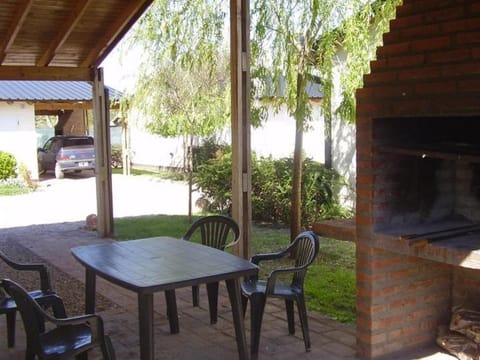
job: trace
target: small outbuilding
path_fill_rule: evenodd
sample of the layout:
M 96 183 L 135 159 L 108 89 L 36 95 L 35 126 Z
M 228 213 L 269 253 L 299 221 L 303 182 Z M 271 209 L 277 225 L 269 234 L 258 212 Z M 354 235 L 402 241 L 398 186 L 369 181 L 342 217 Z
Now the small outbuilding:
M 56 122 L 52 131 L 52 135 L 93 135 L 92 94 L 92 83 L 81 81 L 0 81 L 0 150 L 8 152 L 14 155 L 18 163 L 25 165 L 31 173 L 32 179 L 38 179 L 37 148 L 43 141 L 35 120 L 36 116 L 44 115 L 56 118 Z M 108 87 L 110 102 L 110 109 L 117 108 L 122 95 L 119 91 Z

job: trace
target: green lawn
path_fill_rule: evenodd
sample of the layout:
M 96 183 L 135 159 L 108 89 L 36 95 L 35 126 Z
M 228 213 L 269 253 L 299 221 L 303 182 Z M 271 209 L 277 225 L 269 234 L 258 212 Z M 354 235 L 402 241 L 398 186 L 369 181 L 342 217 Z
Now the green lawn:
M 307 275 L 305 290 L 308 308 L 322 313 L 341 322 L 351 323 L 355 322 L 355 247 L 353 243 L 330 239 L 320 238 L 320 254 L 315 264 L 311 266 Z M 133 218 L 115 219 L 115 231 L 117 240 L 135 239 L 162 235 L 176 237 L 181 237 L 189 226 L 188 217 L 176 215 L 171 216 L 166 215 L 148 216 Z M 274 228 L 266 226 L 254 226 L 252 230 L 252 253 L 273 252 L 285 248 L 289 241 L 289 230 L 284 228 Z M 268 268 L 263 270 L 261 274 L 268 272 Z
M 31 189 L 25 186 L 21 186 L 17 184 L 1 183 L 0 184 L 0 196 L 7 196 L 18 195 L 27 193 L 31 191 Z

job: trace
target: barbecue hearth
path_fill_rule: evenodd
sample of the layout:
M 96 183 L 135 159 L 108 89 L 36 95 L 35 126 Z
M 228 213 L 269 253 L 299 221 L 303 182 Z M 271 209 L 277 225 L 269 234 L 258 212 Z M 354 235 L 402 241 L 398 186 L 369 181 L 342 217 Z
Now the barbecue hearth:
M 391 24 L 389 33 L 384 36 L 384 44 L 377 52 L 377 60 L 371 64 L 371 73 L 364 78 L 364 88 L 357 92 L 357 196 L 356 207 L 357 279 L 357 341 L 360 357 L 368 359 L 389 359 L 393 354 L 434 345 L 439 324 L 448 324 L 452 307 L 480 296 L 480 233 L 476 227 L 438 239 L 424 234 L 480 224 L 480 30 L 480 2 L 473 0 L 404 0 Z M 412 234 L 424 235 L 413 241 Z
M 400 240 L 406 240 L 409 246 L 418 247 L 435 241 L 449 244 L 449 248 L 454 249 L 457 242 L 460 251 L 466 250 L 465 243 L 454 239 L 470 236 L 467 251 L 480 250 L 480 189 L 479 185 L 480 173 L 480 149 L 475 142 L 474 135 L 480 133 L 480 118 L 474 117 L 440 118 L 401 118 L 373 120 L 373 134 L 375 171 L 373 207 L 374 229 L 376 234 L 391 235 Z M 479 240 L 474 239 L 477 234 Z

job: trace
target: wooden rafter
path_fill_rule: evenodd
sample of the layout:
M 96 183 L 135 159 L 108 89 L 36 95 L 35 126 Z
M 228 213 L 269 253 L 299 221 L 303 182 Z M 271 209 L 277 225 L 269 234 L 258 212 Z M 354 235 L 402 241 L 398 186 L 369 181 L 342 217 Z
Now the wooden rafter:
M 92 68 L 85 68 L 77 67 L 79 68 L 65 67 L 46 67 L 24 66 L 0 66 L 0 79 L 5 80 L 54 80 L 77 81 L 92 81 L 94 75 Z
M 91 101 L 81 101 L 77 102 L 71 101 L 58 102 L 50 101 L 49 102 L 45 101 L 35 102 L 35 112 L 45 111 L 48 112 L 54 111 L 60 109 L 68 110 L 83 109 L 92 109 L 93 105 Z M 114 102 L 110 102 L 109 107 L 111 109 L 119 109 L 120 105 Z
M 57 34 L 51 41 L 47 49 L 43 54 L 39 60 L 36 65 L 39 66 L 47 66 L 51 62 L 55 55 L 57 50 L 61 47 L 72 31 L 82 16 L 88 6 L 93 0 L 77 0 L 75 6 L 61 27 L 58 29 Z
M 10 25 L 4 38 L 0 44 L 0 65 L 2 64 L 6 56 L 9 49 L 15 40 L 20 29 L 27 16 L 33 2 L 33 0 L 26 0 L 19 3 L 17 7 L 14 15 L 12 18 Z
M 122 13 L 112 25 L 109 29 L 105 29 L 96 46 L 93 46 L 89 53 L 80 66 L 93 66 L 91 65 L 99 66 L 106 56 L 116 45 L 123 36 L 131 27 L 151 3 L 152 1 L 147 0 L 143 2 L 133 2 L 129 3 L 129 6 L 125 7 Z
M 0 0 L 0 66 L 35 66 L 41 68 L 50 67 L 93 68 L 98 67 L 142 14 L 147 10 L 153 0 L 48 0 Z
M 88 101 L 76 102 L 70 101 L 58 102 L 53 101 L 49 102 L 35 102 L 35 112 L 44 111 L 58 111 L 58 109 L 66 110 L 85 109 L 92 109 L 92 102 Z
M 35 109 L 35 116 L 60 116 L 63 114 L 62 110 L 37 110 L 36 106 Z

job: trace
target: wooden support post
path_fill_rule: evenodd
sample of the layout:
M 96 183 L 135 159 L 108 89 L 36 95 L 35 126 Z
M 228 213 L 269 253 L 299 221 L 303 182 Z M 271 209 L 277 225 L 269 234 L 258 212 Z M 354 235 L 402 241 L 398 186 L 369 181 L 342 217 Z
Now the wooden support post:
M 251 173 L 250 114 L 250 75 L 249 60 L 250 56 L 249 31 L 249 0 L 230 0 L 231 62 L 231 107 L 232 149 L 232 216 L 238 222 L 241 232 L 239 244 L 234 250 L 237 255 L 247 259 L 251 256 Z
M 97 233 L 99 237 L 108 237 L 112 236 L 114 231 L 113 222 L 112 180 L 111 166 L 110 161 L 111 157 L 111 153 L 109 121 L 109 103 L 108 92 L 104 87 L 103 69 L 96 68 L 93 84 L 94 133 L 95 141 L 96 179 L 97 211 Z

